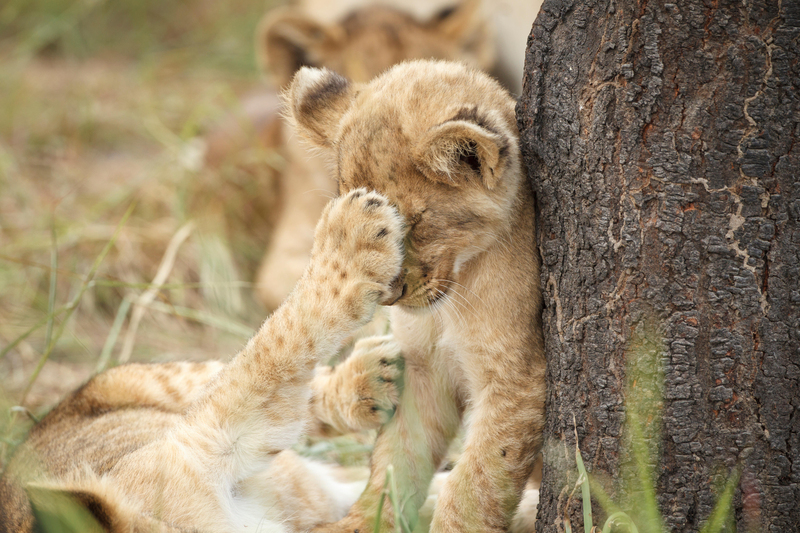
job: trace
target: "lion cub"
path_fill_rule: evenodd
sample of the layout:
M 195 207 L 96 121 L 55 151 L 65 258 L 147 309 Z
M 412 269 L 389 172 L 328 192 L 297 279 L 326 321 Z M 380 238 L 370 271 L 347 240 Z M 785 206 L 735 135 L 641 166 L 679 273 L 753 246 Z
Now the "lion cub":
M 514 101 L 491 77 L 462 64 L 432 61 L 413 61 L 396 66 L 367 84 L 355 84 L 329 70 L 304 68 L 297 73 L 288 93 L 290 114 L 300 134 L 329 153 L 341 195 L 362 186 L 379 191 L 397 206 L 408 227 L 402 296 L 391 309 L 392 331 L 405 359 L 404 386 L 396 414 L 381 430 L 372 456 L 371 475 L 367 488 L 342 521 L 318 531 L 373 532 L 387 465 L 393 465 L 403 509 L 382 511 L 382 531 L 393 531 L 393 513 L 398 511 L 413 528 L 431 480 L 460 424 L 466 419 L 465 449 L 439 494 L 430 530 L 437 532 L 507 531 L 542 444 L 545 394 L 545 364 L 540 318 L 539 258 L 535 241 L 534 197 L 520 160 Z
M 404 225 L 396 209 L 378 194 L 357 188 L 328 205 L 317 227 L 311 263 L 293 293 L 228 365 L 216 363 L 182 363 L 122 366 L 100 374 L 61 403 L 33 429 L 0 482 L 0 532 L 41 531 L 55 520 L 54 502 L 68 497 L 88 510 L 103 530 L 114 532 L 301 532 L 342 517 L 361 489 L 336 483 L 319 466 L 307 463 L 286 449 L 294 444 L 305 427 L 316 363 L 335 354 L 349 335 L 370 320 L 379 303 L 391 303 L 399 297 Z M 340 430 L 375 426 L 389 419 L 397 393 L 391 382 L 399 376 L 397 348 L 387 339 L 371 340 L 338 370 L 316 375 L 311 409 L 321 421 Z

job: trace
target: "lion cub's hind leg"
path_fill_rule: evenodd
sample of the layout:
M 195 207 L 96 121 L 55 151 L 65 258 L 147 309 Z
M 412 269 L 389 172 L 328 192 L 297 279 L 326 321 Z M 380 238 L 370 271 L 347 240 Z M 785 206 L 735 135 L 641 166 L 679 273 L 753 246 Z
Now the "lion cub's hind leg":
M 136 363 L 119 366 L 97 375 L 80 390 L 76 397 L 89 402 L 97 408 L 108 410 L 127 408 L 132 406 L 152 408 L 167 412 L 181 413 L 200 396 L 206 384 L 222 370 L 224 364 L 218 361 L 204 362 L 175 362 L 155 364 L 144 364 Z

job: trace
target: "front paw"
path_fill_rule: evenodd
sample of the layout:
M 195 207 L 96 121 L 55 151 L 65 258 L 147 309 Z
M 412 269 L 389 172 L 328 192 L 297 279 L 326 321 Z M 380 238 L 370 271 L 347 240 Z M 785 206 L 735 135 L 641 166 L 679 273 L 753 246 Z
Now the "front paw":
M 405 229 L 403 220 L 395 207 L 381 194 L 361 188 L 352 191 L 332 201 L 326 208 L 317 225 L 310 272 L 320 281 L 344 287 L 352 283 L 369 285 L 368 291 L 380 303 L 389 303 L 402 295 L 401 267 L 404 253 L 403 244 Z
M 396 409 L 402 385 L 403 361 L 399 347 L 390 335 L 360 339 L 356 344 L 350 357 L 336 368 L 337 389 L 342 417 L 350 430 L 354 431 L 377 428 L 389 421 Z

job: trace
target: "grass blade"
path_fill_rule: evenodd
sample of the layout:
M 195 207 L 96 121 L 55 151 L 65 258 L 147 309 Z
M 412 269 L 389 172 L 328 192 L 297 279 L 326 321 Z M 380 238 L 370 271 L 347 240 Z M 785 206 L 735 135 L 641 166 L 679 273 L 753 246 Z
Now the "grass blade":
M 589 479 L 591 490 L 594 497 L 601 507 L 606 513 L 622 513 L 621 509 L 610 497 L 595 476 L 591 476 Z
M 126 295 L 123 299 L 117 311 L 114 321 L 104 344 L 95 371 L 98 373 L 106 369 L 114 347 L 118 338 L 123 325 L 131 306 L 133 299 L 131 295 Z
M 637 485 L 636 492 L 644 496 L 639 511 L 644 520 L 648 530 L 657 531 L 664 531 L 657 499 L 652 466 L 650 461 L 656 461 L 658 457 L 650 457 L 649 448 L 642 432 L 641 421 L 638 413 L 634 407 L 629 413 L 630 425 L 632 438 L 631 445 L 634 458 L 636 471 L 633 475 Z
M 591 496 L 588 475 L 583 462 L 579 448 L 576 441 L 576 461 L 580 476 L 583 508 L 584 529 L 585 533 L 591 533 L 593 523 L 591 501 Z
M 735 490 L 739 482 L 741 472 L 737 467 L 730 475 L 720 496 L 707 522 L 699 533 L 718 533 L 722 531 L 731 517 L 731 505 Z
M 180 306 L 169 305 L 162 302 L 154 301 L 148 305 L 149 308 L 157 310 L 161 312 L 193 320 L 242 337 L 247 338 L 251 337 L 254 333 L 254 329 L 236 321 L 202 312 L 197 310 Z
M 52 338 L 52 334 L 54 322 L 54 318 L 53 311 L 55 307 L 55 303 L 57 283 L 58 253 L 57 248 L 57 237 L 55 227 L 55 220 L 51 218 L 51 232 L 52 242 L 51 253 L 50 278 L 48 300 L 48 315 L 50 318 L 47 322 L 45 337 L 45 346 L 49 345 Z
M 388 490 L 389 480 L 388 469 L 387 470 L 387 474 L 384 482 L 384 486 L 379 500 L 378 505 L 375 523 L 374 530 L 375 533 L 380 533 L 381 526 L 381 522 L 382 514 L 384 506 L 384 501 L 386 497 Z M 388 468 L 392 468 L 390 464 Z
M 139 325 L 149 304 L 153 302 L 161 287 L 166 281 L 174 265 L 178 250 L 194 229 L 194 225 L 191 221 L 181 227 L 173 236 L 168 244 L 156 274 L 149 288 L 137 298 L 121 352 L 118 359 L 120 364 L 126 363 L 131 355 Z
M 638 528 L 628 514 L 621 511 L 617 511 L 609 516 L 604 525 L 601 533 L 611 533 L 611 525 L 618 524 L 627 526 L 630 533 L 638 533 Z
M 21 396 L 20 405 L 24 405 L 28 395 L 36 381 L 44 365 L 49 358 L 56 344 L 63 333 L 70 317 L 78 305 L 83 295 L 90 286 L 99 267 L 116 241 L 122 228 L 135 208 L 135 203 L 131 205 L 121 219 L 112 237 L 106 244 L 101 252 L 97 257 L 91 268 L 85 277 L 76 295 L 65 308 L 66 315 L 62 320 L 60 326 L 46 348 Z
M 386 474 L 389 485 L 390 492 L 389 495 L 394 510 L 395 526 L 395 533 L 413 533 L 410 527 L 402 513 L 402 506 L 399 497 L 395 479 L 393 465 L 388 465 Z

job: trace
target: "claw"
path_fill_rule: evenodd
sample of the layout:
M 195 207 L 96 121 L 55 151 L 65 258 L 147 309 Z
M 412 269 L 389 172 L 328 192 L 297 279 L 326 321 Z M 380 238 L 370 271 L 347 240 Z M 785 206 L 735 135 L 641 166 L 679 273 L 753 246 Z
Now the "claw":
M 405 296 L 407 289 L 407 284 L 403 282 L 405 277 L 402 273 L 394 280 L 390 286 L 390 288 L 392 291 L 391 295 L 381 303 L 381 305 L 392 306 L 404 296 Z

